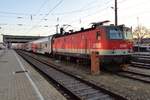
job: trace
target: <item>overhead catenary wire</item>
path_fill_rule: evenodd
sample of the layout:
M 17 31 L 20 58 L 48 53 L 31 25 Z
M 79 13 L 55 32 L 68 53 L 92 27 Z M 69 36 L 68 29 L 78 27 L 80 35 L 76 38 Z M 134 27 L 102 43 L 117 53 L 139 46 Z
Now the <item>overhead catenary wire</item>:
M 109 8 L 109 6 L 106 7 L 101 9 L 93 13 L 92 14 L 98 13 L 96 12 L 100 11 L 98 12 L 104 11 L 104 10 Z M 109 0 L 103 3 L 106 5 L 111 4 L 109 3 L 113 1 L 111 0 Z M 52 11 L 50 9 L 49 13 L 44 16 L 43 19 L 49 15 Z M 57 2 L 59 3 L 55 6 L 54 5 L 54 10 L 56 6 L 57 7 L 63 0 L 59 1 L 61 2 Z M 35 28 L 35 25 L 28 31 L 29 32 Z M 84 17 L 92 16 L 91 15 L 91 14 L 89 14 L 85 16 Z M 72 24 L 73 21 L 74 23 L 74 20 L 70 22 Z M 94 2 L 96 0 L 91 1 Z M 39 24 L 41 22 L 40 20 Z M 98 6 L 98 5 L 97 4 L 97 6 Z M 52 8 L 52 10 L 53 10 L 53 9 Z M 77 20 L 78 20 L 78 19 L 77 18 Z M 75 21 L 76 21 L 76 20 L 75 19 Z M 55 26 L 54 25 L 54 27 L 55 27 Z
M 42 22 L 42 20 L 46 18 L 49 14 L 57 8 L 64 0 L 60 0 L 52 9 L 51 8 L 47 14 L 45 14 L 45 16 L 40 20 L 38 21 L 40 22 L 38 22 L 33 26 L 25 33 L 27 33 L 34 29 L 36 25 L 37 25 Z
M 29 13 L 24 13 L 12 12 L 0 11 L 0 14 L 4 14 L 11 15 L 22 15 L 27 16 L 31 14 Z
M 123 20 L 127 19 L 129 21 L 134 19 L 138 17 L 136 16 L 140 16 L 138 15 L 142 16 L 144 14 L 148 14 L 149 13 L 148 9 L 146 12 L 144 9 L 144 12 L 140 6 L 147 4 L 149 3 L 146 3 L 150 0 L 144 0 L 141 2 L 136 2 L 132 1 L 134 2 L 134 6 L 132 2 L 131 4 L 131 1 L 127 0 L 121 0 L 119 1 L 118 2 L 119 9 L 120 15 L 119 17 L 122 21 L 124 25 L 125 23 L 127 22 Z M 125 6 L 123 5 L 127 4 L 129 3 L 129 5 Z M 127 11 L 127 9 L 130 9 L 130 12 Z M 134 10 L 135 9 L 139 9 L 137 10 L 136 10 L 132 12 L 132 10 Z M 128 13 L 125 13 L 126 12 Z
M 57 13 L 51 13 L 54 15 L 64 15 L 69 14 L 82 12 L 86 11 L 95 7 L 94 5 L 94 7 L 90 7 L 86 8 L 86 6 L 93 3 L 97 1 L 98 0 L 94 0 L 90 2 L 89 2 L 85 5 L 79 9 L 65 12 Z
M 112 0 L 110 0 L 105 3 L 106 5 L 106 7 L 104 7 L 92 13 L 86 15 L 80 18 L 82 19 L 87 17 L 92 16 L 96 13 L 99 13 L 97 12 L 101 13 L 110 7 L 110 2 L 111 4 Z M 69 22 L 69 24 L 71 24 L 76 21 L 80 19 L 76 19 Z
M 94 6 L 95 5 L 97 6 L 99 4 L 97 2 L 97 5 L 95 3 L 94 5 L 92 4 L 89 6 L 82 7 L 85 9 L 82 9 L 81 14 L 79 12 L 78 15 L 75 11 L 76 16 L 71 19 L 69 19 L 70 17 L 65 14 L 66 16 L 64 18 L 68 18 L 66 22 L 69 24 L 70 23 L 79 23 L 80 18 L 82 23 L 86 23 L 85 19 L 86 20 L 90 19 L 91 21 L 95 20 L 94 18 L 96 18 L 96 20 L 98 20 L 97 17 L 95 17 L 93 16 L 98 15 L 99 17 L 104 16 L 104 12 L 105 13 L 107 14 L 106 9 L 108 12 L 108 9 L 112 6 L 106 6 L 107 2 L 108 1 L 108 4 L 111 1 L 113 2 L 114 0 L 107 0 L 103 2 L 104 4 L 100 7 L 99 5 L 99 8 L 95 8 L 95 11 L 94 9 L 89 11 L 90 10 L 85 10 L 87 9 Z M 133 16 L 137 17 L 137 16 L 139 13 L 141 17 L 144 14 L 142 13 L 146 14 L 149 13 L 148 9 L 145 11 L 143 11 L 147 9 L 144 9 L 144 7 L 142 12 L 141 9 L 143 8 L 139 8 L 143 6 L 140 5 L 145 5 L 147 3 L 146 0 L 141 1 L 129 4 L 130 0 L 118 0 L 118 9 L 120 13 L 119 16 L 120 19 L 123 19 L 127 17 L 131 17 Z M 53 11 L 48 15 L 48 14 L 48 13 L 45 14 L 43 10 L 46 10 L 41 8 L 43 8 L 42 4 L 43 5 L 44 5 L 49 1 L 47 0 L 43 0 L 42 2 L 35 11 L 35 12 L 37 12 L 32 14 L 34 19 L 34 20 L 29 22 L 32 22 L 30 23 L 28 29 L 24 30 L 29 32 L 36 28 L 36 30 L 38 26 L 41 25 L 43 26 L 43 24 L 50 24 L 54 22 L 47 23 L 51 20 L 54 21 L 56 21 L 52 18 L 53 19 L 49 19 L 52 16 L 48 16 L 51 14 L 54 12 Z M 0 11 L 0 17 L 4 18 L 3 20 L 5 21 L 9 16 L 13 16 L 9 18 L 11 19 L 16 18 L 19 23 L 23 23 L 25 22 L 27 18 L 26 16 L 28 16 L 28 20 L 31 14 L 30 12 L 28 13 L 24 12 L 20 13 Z M 130 12 L 128 13 L 126 13 L 127 8 L 128 9 L 130 9 Z M 21 19 L 17 19 L 18 16 L 21 17 L 19 16 L 24 17 Z M 45 15 L 47 20 L 48 19 L 48 21 L 44 21 L 44 17 Z M 134 11 L 134 9 L 138 9 L 136 8 L 140 9 L 138 11 Z M 93 1 L 92 0 L 88 2 L 90 3 L 89 4 Z M 131 10 L 133 10 L 133 11 L 130 15 Z M 60 18 L 63 19 L 63 15 L 62 17 L 58 17 Z M 54 13 L 55 14 L 56 14 L 56 10 Z M 126 20 L 130 20 L 129 18 Z M 38 13 L 41 13 L 39 14 L 35 14 Z M 93 0 L 94 3 L 95 0 Z M 39 15 L 41 14 L 42 12 L 42 15 Z M 18 26 L 18 27 L 22 28 L 19 26 Z M 43 3 L 46 2 L 45 4 Z M 34 16 L 37 15 L 36 17 Z M 60 23 L 61 25 L 61 20 Z M 23 26 L 25 25 L 24 23 Z M 31 30 L 29 29 L 32 28 Z M 46 5 L 45 7 L 47 7 Z M 102 7 L 102 11 L 101 9 Z M 16 15 L 17 17 L 15 17 Z M 57 17 L 59 16 L 55 16 Z M 37 21 L 37 25 L 36 23 Z M 81 25 L 83 24 L 79 24 Z M 129 5 L 126 5 L 127 4 Z M 113 13 L 113 10 L 112 11 Z M 4 17 L 5 16 L 7 17 Z
M 82 23 L 81 18 L 83 19 L 86 18 L 90 16 L 94 16 L 96 12 L 97 13 L 101 13 L 105 11 L 106 9 L 110 8 L 110 4 L 112 4 L 112 0 L 109 0 L 104 3 L 105 7 L 103 7 L 100 9 L 94 12 L 81 17 L 80 19 L 80 23 L 81 21 Z M 72 20 L 67 24 L 72 25 L 74 23 L 79 22 L 76 20 L 79 20 L 79 18 Z
M 104 4 L 107 6 L 100 9 L 99 10 L 94 12 L 81 17 L 80 20 L 87 17 L 92 16 L 96 13 L 100 12 L 98 13 L 100 13 L 104 11 L 110 7 L 110 2 L 111 4 L 112 0 L 108 0 L 108 2 L 107 0 Z M 69 25 L 77 22 L 78 19 L 79 21 L 79 18 L 72 20 L 69 22 Z
M 35 25 L 39 25 L 37 24 L 39 23 L 52 12 L 53 10 L 54 9 L 64 0 L 61 0 L 60 3 L 59 1 L 57 5 L 53 7 L 54 8 L 52 9 L 47 13 L 49 14 L 46 14 L 41 20 L 40 18 L 40 22 L 38 22 L 38 23 L 33 26 L 32 27 L 28 32 L 29 32 L 37 26 Z M 41 6 L 37 12 L 41 10 L 40 9 L 44 6 L 47 1 L 45 1 Z M 106 4 L 110 2 L 112 0 L 109 0 L 109 1 L 104 4 Z M 91 16 L 89 14 L 86 16 Z M 94 2 L 96 0 L 91 1 Z M 91 3 L 90 1 L 89 3 Z M 29 15 L 30 15 L 30 14 L 29 13 Z
M 93 9 L 101 5 L 102 4 L 95 5 L 91 7 L 86 8 L 86 6 L 90 4 L 91 6 L 91 3 L 98 1 L 96 0 L 91 1 L 93 2 L 88 2 L 85 7 L 84 5 L 83 7 L 79 9 L 66 12 L 57 13 L 53 13 L 53 15 L 63 15 L 72 14 L 76 13 L 85 12 L 89 10 Z M 108 0 L 108 1 L 103 4 L 107 4 L 112 0 Z
M 43 17 L 45 18 L 46 17 L 59 6 L 64 0 L 60 0 L 48 13 Z
M 43 7 L 44 7 L 46 3 L 50 1 L 51 0 L 45 0 L 39 8 L 35 14 L 36 16 L 40 11 Z
M 2 11 L 0 11 L 0 15 L 1 14 L 14 15 L 27 15 L 28 16 L 32 14 L 32 13 L 26 13 L 14 12 Z M 35 14 L 40 13 L 39 12 L 41 9 L 49 0 L 45 0 L 44 2 L 40 7 Z M 34 14 L 33 14 L 33 15 L 34 15 Z
M 6 14 L 19 15 L 23 14 L 24 15 L 29 16 L 32 21 L 34 15 L 35 17 L 39 12 L 40 14 L 40 10 L 45 6 L 45 4 L 49 1 L 51 0 L 46 0 L 40 5 L 39 9 L 35 12 L 37 13 L 32 14 L 20 13 L 15 13 L 9 12 L 5 12 Z M 32 25 L 28 25 L 28 27 L 32 27 Z M 43 20 L 41 19 L 36 19 L 38 21 L 39 20 Z M 24 26 L 25 28 L 25 24 L 21 24 Z M 24 16 L 23 19 L 24 20 L 25 20 Z M 35 19 L 33 20 L 35 21 Z M 21 28 L 23 28 L 22 26 Z M 1 16 L 0 15 L 0 17 L 1 17 Z M 3 17 L 3 16 L 2 15 L 2 17 Z M 12 18 L 12 17 L 11 16 L 11 18 Z
M 46 0 L 42 4 L 37 11 L 35 14 L 31 14 L 31 13 L 16 13 L 16 12 L 5 12 L 5 11 L 0 11 L 0 13 L 1 14 L 0 17 L 2 17 L 6 19 L 7 18 L 7 19 L 10 19 L 11 18 L 11 19 L 13 18 L 15 19 L 18 18 L 18 19 L 22 19 L 25 20 L 29 18 L 26 18 L 26 16 L 30 16 L 31 19 L 32 20 L 33 15 L 35 16 L 36 15 L 40 12 L 40 11 L 47 2 L 51 0 Z M 20 25 L 25 27 L 25 24 L 15 24 L 20 26 Z M 28 27 L 31 27 L 31 25 L 28 25 Z M 7 15 L 7 16 L 3 16 L 3 15 Z M 12 25 L 12 24 L 8 24 L 8 25 Z M 15 25 L 14 23 L 13 25 Z M 23 27 L 21 27 L 22 29 Z M 18 17 L 18 16 L 20 16 Z M 10 17 L 11 16 L 11 17 Z M 20 18 L 19 18 L 20 17 Z

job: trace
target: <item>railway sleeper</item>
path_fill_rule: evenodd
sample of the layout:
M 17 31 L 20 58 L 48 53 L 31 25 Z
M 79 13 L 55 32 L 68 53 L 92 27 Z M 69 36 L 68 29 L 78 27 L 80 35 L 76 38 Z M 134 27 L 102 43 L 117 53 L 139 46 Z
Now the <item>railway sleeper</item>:
M 72 89 L 73 92 L 81 91 L 91 89 L 91 87 L 79 87 L 81 88 Z
M 63 82 L 61 83 L 65 85 L 72 84 L 79 84 L 81 82 L 77 81 L 65 81 L 67 82 Z
M 62 79 L 64 78 L 60 79 L 57 79 L 57 76 L 56 79 L 56 80 L 62 83 L 73 82 L 75 82 L 75 80 L 71 79 Z
M 131 64 L 131 66 L 136 67 L 148 69 L 150 69 L 150 67 L 147 65 L 134 64 Z
M 49 72 L 48 74 L 53 77 L 56 77 L 54 78 L 60 81 L 71 81 L 72 79 L 71 78 L 64 75 L 59 75 L 61 74 L 57 75 L 58 73 L 57 74 L 52 72 Z
M 77 84 L 81 82 L 73 81 L 69 79 L 65 80 L 67 79 L 64 80 L 64 79 L 59 80 L 61 79 L 57 79 L 57 77 L 49 75 L 54 79 L 56 79 L 54 80 L 64 85 L 73 84 Z
M 91 90 L 93 91 L 89 91 L 83 92 L 84 91 L 76 92 L 79 96 L 86 96 L 94 94 L 101 92 L 97 90 Z
M 91 88 L 91 87 L 84 85 L 80 85 L 80 88 L 79 86 L 77 87 L 78 86 L 72 87 L 70 87 L 70 89 L 75 91 L 79 89 L 86 88 Z
M 81 98 L 88 100 L 88 99 L 93 100 L 101 100 L 99 99 L 103 100 L 107 100 L 106 99 L 108 100 L 108 98 L 111 98 L 109 95 L 101 93 L 102 92 L 94 92 L 86 94 L 83 95 L 77 94 L 80 95 Z
M 142 81 L 148 83 L 146 82 L 150 83 L 150 78 L 147 78 L 142 76 L 129 74 L 120 74 L 121 76 L 128 77 L 132 79 L 134 79 Z
M 96 94 L 88 96 L 87 95 L 87 100 L 100 100 L 98 99 L 105 100 L 110 100 L 111 97 L 109 95 L 103 94 L 99 95 L 101 94 Z
M 135 65 L 139 65 L 150 66 L 150 64 L 146 63 L 136 62 L 131 62 L 131 64 Z
M 75 89 L 86 86 L 87 87 L 89 86 L 84 85 L 86 84 L 80 83 L 78 84 L 70 84 L 65 86 L 68 88 L 75 88 Z
M 64 75 L 59 76 L 61 75 L 54 75 L 56 76 L 58 80 L 72 80 L 72 78 L 63 74 Z
M 76 93 L 82 93 L 80 92 L 84 93 L 94 91 L 99 91 L 92 88 L 89 89 L 87 89 L 76 91 Z
M 62 82 L 62 84 L 66 86 L 71 85 L 72 86 L 76 86 L 76 84 L 80 84 L 80 82 L 72 83 L 68 83 L 70 82 L 66 83 Z
M 57 77 L 58 80 L 67 79 L 67 80 L 70 79 L 71 81 L 72 78 L 63 74 L 63 73 L 58 72 L 55 70 L 53 70 L 50 74 L 53 76 Z
M 64 78 L 64 74 L 61 73 L 53 69 L 50 71 L 48 72 L 52 72 L 50 74 L 54 76 L 56 76 L 60 78 L 60 80 L 63 76 Z M 61 75 L 61 76 L 60 77 L 60 75 Z
M 63 80 L 68 81 L 66 80 L 71 80 L 71 79 L 67 77 L 61 76 L 54 74 L 50 73 L 48 74 L 54 77 L 58 80 Z

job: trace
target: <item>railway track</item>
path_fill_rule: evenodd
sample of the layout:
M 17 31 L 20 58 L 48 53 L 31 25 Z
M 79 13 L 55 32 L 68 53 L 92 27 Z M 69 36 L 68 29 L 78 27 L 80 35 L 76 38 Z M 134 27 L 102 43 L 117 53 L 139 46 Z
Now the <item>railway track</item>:
M 150 83 L 150 75 L 138 72 L 129 70 L 125 71 L 121 71 L 117 73 L 117 75 L 131 79 L 139 81 L 146 83 Z
M 146 69 L 150 69 L 150 55 L 144 54 L 134 54 L 133 57 L 132 61 L 131 62 L 131 63 L 126 71 L 121 71 L 117 73 L 117 75 L 121 76 L 135 80 L 136 80 L 146 83 L 150 83 L 150 75 L 145 73 L 149 70 Z
M 139 55 L 146 56 L 150 56 L 150 53 L 148 52 L 135 52 L 134 55 Z
M 150 55 L 149 54 L 145 54 L 143 53 L 141 54 L 133 54 L 132 57 L 133 57 L 132 61 L 130 65 L 134 67 L 142 68 L 146 69 L 150 69 Z
M 134 67 L 136 67 L 146 69 L 150 69 L 150 64 L 146 63 L 139 62 L 133 61 L 132 61 L 130 65 Z
M 38 69 L 48 76 L 48 77 L 61 87 L 69 96 L 70 94 L 72 98 L 73 97 L 74 100 L 126 100 L 125 98 L 121 96 L 104 89 L 84 80 L 69 73 L 68 73 L 56 68 L 56 66 L 44 61 L 38 57 L 34 56 L 33 55 L 26 52 L 18 51 L 16 52 L 20 55 L 31 64 Z
M 146 63 L 150 63 L 150 55 L 146 54 L 133 54 L 132 57 L 133 57 L 133 61 L 136 61 Z
M 150 63 L 150 58 L 140 57 L 135 57 L 134 60 L 135 61 L 143 62 Z

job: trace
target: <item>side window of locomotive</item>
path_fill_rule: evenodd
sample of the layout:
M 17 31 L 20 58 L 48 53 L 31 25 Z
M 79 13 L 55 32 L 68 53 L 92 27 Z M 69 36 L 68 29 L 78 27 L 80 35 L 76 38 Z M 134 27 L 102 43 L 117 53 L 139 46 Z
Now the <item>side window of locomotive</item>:
M 96 40 L 100 40 L 101 39 L 101 35 L 99 31 L 97 32 L 96 33 Z

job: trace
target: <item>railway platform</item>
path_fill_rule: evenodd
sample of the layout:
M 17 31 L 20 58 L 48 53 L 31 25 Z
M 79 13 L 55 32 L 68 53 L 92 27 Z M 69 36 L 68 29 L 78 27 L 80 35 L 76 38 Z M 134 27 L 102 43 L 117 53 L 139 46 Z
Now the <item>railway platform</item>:
M 0 100 L 66 100 L 64 96 L 61 94 L 50 84 L 33 68 L 13 50 L 0 50 Z

